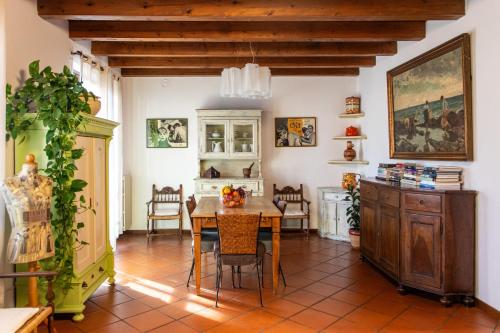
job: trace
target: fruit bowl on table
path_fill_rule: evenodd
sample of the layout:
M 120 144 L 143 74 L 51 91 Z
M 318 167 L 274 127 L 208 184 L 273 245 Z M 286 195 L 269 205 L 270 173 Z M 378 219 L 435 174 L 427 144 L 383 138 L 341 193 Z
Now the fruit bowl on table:
M 236 188 L 236 189 L 231 186 L 226 186 L 221 189 L 220 199 L 221 203 L 226 207 L 231 208 L 235 208 L 244 207 L 246 200 L 246 194 L 244 190 L 240 187 Z

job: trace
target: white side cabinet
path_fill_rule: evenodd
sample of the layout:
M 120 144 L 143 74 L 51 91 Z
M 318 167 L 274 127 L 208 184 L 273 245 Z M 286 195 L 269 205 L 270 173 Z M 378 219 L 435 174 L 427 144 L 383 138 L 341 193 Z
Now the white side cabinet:
M 319 233 L 320 237 L 344 241 L 349 241 L 349 226 L 347 220 L 347 209 L 351 203 L 347 192 L 343 189 L 339 187 L 320 187 L 318 190 L 318 207 L 319 205 L 318 215 Z

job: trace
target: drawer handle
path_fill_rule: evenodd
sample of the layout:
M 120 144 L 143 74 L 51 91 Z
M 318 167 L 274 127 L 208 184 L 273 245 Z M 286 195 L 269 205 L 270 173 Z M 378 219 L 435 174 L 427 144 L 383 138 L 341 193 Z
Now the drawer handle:
M 104 272 L 104 269 L 102 267 L 99 267 L 99 272 L 102 272 L 100 273 Z
M 91 277 L 92 280 L 94 278 L 94 274 L 92 274 Z
M 211 188 L 213 189 L 217 189 L 217 186 L 216 185 L 212 185 Z
M 245 185 L 241 186 L 241 188 L 248 188 L 246 187 L 248 186 Z
M 88 284 L 84 281 L 82 284 L 82 288 L 88 288 Z
M 419 204 L 422 205 L 424 205 L 424 200 L 419 200 Z

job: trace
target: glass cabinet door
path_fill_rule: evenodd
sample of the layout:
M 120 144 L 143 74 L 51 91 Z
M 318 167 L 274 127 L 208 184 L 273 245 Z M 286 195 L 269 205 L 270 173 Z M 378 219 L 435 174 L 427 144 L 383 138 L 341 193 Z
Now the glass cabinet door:
M 230 149 L 232 156 L 249 157 L 256 157 L 258 153 L 257 130 L 257 120 L 232 120 L 231 123 Z
M 229 121 L 203 120 L 201 124 L 201 142 L 200 153 L 206 157 L 222 157 L 228 155 L 228 127 Z

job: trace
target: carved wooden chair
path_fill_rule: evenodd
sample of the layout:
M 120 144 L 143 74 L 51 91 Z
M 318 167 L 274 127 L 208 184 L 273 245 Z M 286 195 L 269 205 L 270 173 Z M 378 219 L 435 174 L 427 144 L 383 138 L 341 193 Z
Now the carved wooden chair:
M 173 187 L 166 186 L 159 190 L 157 189 L 155 184 L 152 187 L 152 199 L 146 203 L 147 207 L 147 240 L 149 245 L 150 237 L 160 235 L 155 228 L 156 221 L 169 220 L 179 220 L 178 231 L 179 239 L 182 239 L 183 202 L 183 190 L 182 183 L 176 191 Z
M 28 333 L 37 332 L 38 326 L 44 322 L 47 324 L 47 329 L 49 333 L 55 332 L 53 317 L 54 311 L 54 301 L 55 295 L 52 286 L 52 280 L 57 274 L 56 272 L 44 271 L 37 272 L 23 272 L 0 274 L 0 278 L 11 279 L 33 277 L 44 277 L 47 281 L 47 290 L 46 297 L 47 303 L 45 306 L 20 308 L 4 308 L 0 309 L 0 331 L 5 332 Z
M 300 230 L 304 232 L 304 220 L 307 220 L 307 228 L 305 231 L 307 237 L 309 237 L 310 221 L 310 206 L 311 202 L 304 198 L 303 185 L 304 184 L 300 184 L 300 186 L 297 190 L 290 186 L 285 186 L 284 188 L 280 189 L 277 188 L 276 184 L 273 184 L 273 197 L 275 202 L 280 201 L 287 201 L 287 206 L 284 215 L 283 220 L 293 219 L 294 220 L 300 220 Z
M 255 265 L 257 273 L 259 289 L 260 302 L 262 307 L 261 275 L 260 277 L 265 251 L 265 245 L 258 241 L 258 236 L 262 214 L 248 215 L 240 215 L 236 214 L 220 215 L 216 214 L 216 218 L 219 240 L 216 249 L 217 266 L 216 283 L 217 292 L 216 295 L 216 308 L 218 305 L 218 298 L 219 292 L 222 282 L 222 269 L 223 265 L 231 266 L 233 285 L 234 287 L 234 276 L 235 272 L 234 267 L 238 267 L 239 287 L 241 287 L 241 266 Z
M 218 241 L 218 234 L 216 228 L 202 228 L 201 233 L 201 252 L 204 253 L 214 252 L 215 243 Z M 193 221 L 191 215 L 196 208 L 197 204 L 194 195 L 188 197 L 188 200 L 186 201 L 186 205 L 188 212 L 191 225 L 191 235 L 193 239 L 191 246 L 192 246 L 192 251 L 193 257 L 192 264 L 186 286 L 188 287 L 194 271 L 195 260 L 194 259 L 194 242 L 193 225 Z

